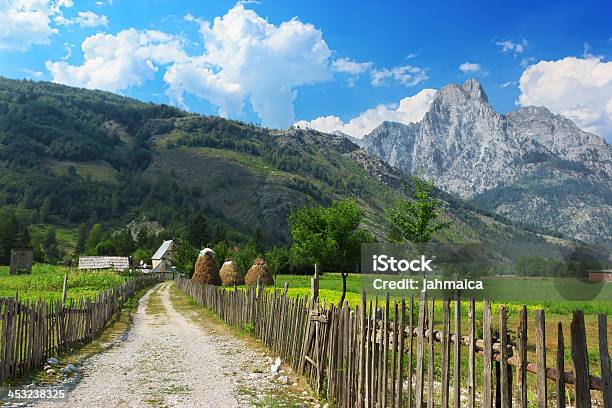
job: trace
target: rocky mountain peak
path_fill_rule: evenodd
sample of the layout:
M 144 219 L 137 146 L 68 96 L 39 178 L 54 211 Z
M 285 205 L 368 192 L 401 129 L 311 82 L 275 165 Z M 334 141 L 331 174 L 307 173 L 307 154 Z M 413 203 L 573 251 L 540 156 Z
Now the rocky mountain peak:
M 428 111 L 420 122 L 404 125 L 383 123 L 363 139 L 365 149 L 407 174 L 418 174 L 432 181 L 441 189 L 475 201 L 483 207 L 518 221 L 556 230 L 571 236 L 593 242 L 602 241 L 612 245 L 612 235 L 607 227 L 612 223 L 612 206 L 609 201 L 612 191 L 612 146 L 607 144 L 604 139 L 580 129 L 570 120 L 543 107 L 527 106 L 503 115 L 494 111 L 482 86 L 473 78 L 461 84 L 451 84 L 438 91 Z
M 469 101 L 476 101 L 484 103 L 488 103 L 488 97 L 481 84 L 476 79 L 468 79 L 462 84 L 451 84 L 447 85 L 437 92 L 434 102 L 435 103 L 447 105 L 457 105 L 464 104 Z

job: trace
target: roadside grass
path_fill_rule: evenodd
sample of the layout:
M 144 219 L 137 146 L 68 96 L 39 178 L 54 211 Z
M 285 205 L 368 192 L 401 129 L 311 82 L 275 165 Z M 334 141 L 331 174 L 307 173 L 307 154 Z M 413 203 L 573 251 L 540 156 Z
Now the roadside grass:
M 61 300 L 64 274 L 68 274 L 68 283 L 67 300 L 78 300 L 82 298 L 93 298 L 99 293 L 124 283 L 126 278 L 118 273 L 111 271 L 79 271 L 74 268 L 42 264 L 34 264 L 31 275 L 23 275 L 9 276 L 9 266 L 0 266 L 0 297 L 15 297 L 17 292 L 21 300 Z

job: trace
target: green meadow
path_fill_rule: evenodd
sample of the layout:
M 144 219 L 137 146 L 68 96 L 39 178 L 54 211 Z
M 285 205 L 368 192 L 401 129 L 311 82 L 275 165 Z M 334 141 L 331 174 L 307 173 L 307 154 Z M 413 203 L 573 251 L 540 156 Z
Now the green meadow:
M 68 284 L 67 299 L 73 299 L 90 298 L 94 297 L 99 293 L 125 282 L 126 277 L 111 271 L 95 271 L 83 272 L 73 268 L 41 264 L 34 264 L 31 275 L 25 275 L 9 276 L 9 266 L 0 266 L 0 297 L 13 297 L 18 293 L 20 299 L 37 300 L 37 299 L 52 300 L 61 299 L 64 275 L 68 274 Z

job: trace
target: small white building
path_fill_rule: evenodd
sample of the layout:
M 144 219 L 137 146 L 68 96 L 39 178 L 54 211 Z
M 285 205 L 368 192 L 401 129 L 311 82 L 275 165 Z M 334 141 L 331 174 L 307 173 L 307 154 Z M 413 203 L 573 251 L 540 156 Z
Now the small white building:
M 165 240 L 152 257 L 152 268 L 154 271 L 160 267 L 165 268 L 166 264 L 169 264 L 171 260 L 172 252 L 175 248 L 174 240 Z

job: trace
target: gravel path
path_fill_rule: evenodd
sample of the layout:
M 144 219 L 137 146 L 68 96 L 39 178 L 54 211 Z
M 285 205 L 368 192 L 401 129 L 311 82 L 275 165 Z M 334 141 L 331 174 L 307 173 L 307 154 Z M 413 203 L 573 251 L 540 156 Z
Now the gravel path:
M 306 406 L 313 406 L 317 403 L 300 390 L 290 374 L 289 385 L 281 385 L 277 376 L 269 374 L 271 357 L 252 347 L 247 342 L 221 330 L 206 329 L 177 310 L 171 301 L 169 289 L 172 283 L 168 282 L 151 289 L 140 301 L 138 310 L 134 317 L 134 324 L 125 341 L 118 346 L 90 358 L 81 369 L 84 377 L 69 394 L 68 407 L 184 407 L 229 408 L 236 407 L 265 406 L 270 393 L 281 391 L 284 400 L 292 393 L 296 395 L 295 403 L 280 405 L 295 406 L 298 400 Z M 57 408 L 58 404 L 44 403 L 37 406 Z

